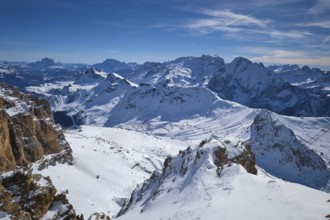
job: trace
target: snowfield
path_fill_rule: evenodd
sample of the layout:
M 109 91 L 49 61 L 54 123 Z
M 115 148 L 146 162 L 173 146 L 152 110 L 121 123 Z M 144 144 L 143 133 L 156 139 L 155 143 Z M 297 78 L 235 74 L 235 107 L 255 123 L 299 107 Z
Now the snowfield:
M 82 126 L 80 130 L 67 130 L 66 137 L 73 151 L 75 165 L 71 166 L 60 164 L 48 168 L 41 171 L 37 171 L 37 164 L 35 164 L 34 170 L 46 176 L 50 176 L 53 183 L 59 192 L 68 191 L 67 197 L 73 205 L 78 213 L 82 213 L 86 218 L 95 212 L 102 212 L 106 213 L 110 212 L 110 215 L 116 215 L 124 198 L 128 198 L 136 185 L 142 183 L 156 169 L 161 169 L 165 157 L 169 155 L 175 155 L 182 148 L 188 147 L 189 142 L 184 142 L 163 137 L 163 138 L 155 137 L 134 131 L 130 131 L 118 128 L 107 128 L 88 126 Z
M 68 191 L 67 197 L 78 212 L 88 216 L 95 212 L 103 212 L 115 217 L 124 203 L 130 196 L 132 191 L 145 180 L 156 170 L 162 171 L 164 159 L 168 156 L 174 156 L 189 146 L 197 146 L 200 141 L 213 135 L 224 141 L 231 147 L 249 138 L 250 133 L 249 129 L 254 117 L 259 111 L 238 107 L 235 112 L 235 108 L 216 110 L 216 118 L 199 118 L 192 120 L 184 120 L 177 122 L 163 122 L 156 118 L 145 124 L 133 121 L 116 128 L 110 128 L 90 126 L 83 126 L 78 130 L 67 130 L 65 134 L 72 148 L 75 161 L 74 166 L 60 165 L 52 166 L 40 172 L 46 176 L 50 176 L 58 191 Z M 208 166 L 201 168 L 191 178 L 188 185 L 182 190 L 173 190 L 158 197 L 140 214 L 142 208 L 137 205 L 118 219 L 216 219 L 220 218 L 227 219 L 323 219 L 328 213 L 330 203 L 326 202 L 330 199 L 330 194 L 301 185 L 288 182 L 265 173 L 260 167 L 257 176 L 247 173 L 240 165 L 224 168 L 221 178 Z M 274 115 L 292 129 L 304 119 L 295 119 Z M 324 120 L 311 118 L 307 122 L 312 126 L 313 131 L 318 126 L 323 126 Z M 324 141 L 330 141 L 329 136 L 325 136 L 314 146 L 319 148 L 323 146 Z M 301 129 L 297 132 L 307 132 Z

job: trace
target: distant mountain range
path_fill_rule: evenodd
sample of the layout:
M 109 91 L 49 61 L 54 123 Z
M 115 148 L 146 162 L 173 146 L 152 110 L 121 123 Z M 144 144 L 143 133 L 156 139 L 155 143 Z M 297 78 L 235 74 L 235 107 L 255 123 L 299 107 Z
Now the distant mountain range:
M 107 218 L 110 210 L 113 219 L 215 219 L 221 213 L 224 219 L 288 219 L 292 216 L 308 220 L 329 215 L 327 200 L 330 189 L 330 135 L 330 73 L 316 68 L 302 67 L 296 65 L 266 66 L 239 56 L 229 63 L 217 56 L 204 55 L 199 57 L 183 57 L 167 62 L 126 63 L 110 59 L 94 65 L 60 63 L 48 58 L 32 63 L 21 63 L 0 62 L 0 104 L 1 110 L 0 157 L 0 191 L 4 196 L 0 198 L 0 218 L 9 216 L 50 219 L 83 219 L 82 213 L 90 219 Z M 50 197 L 39 203 L 39 195 L 46 195 L 48 189 Z M 14 85 L 30 95 L 23 94 L 16 88 L 5 84 Z M 65 134 L 57 122 L 68 129 Z M 87 198 L 82 200 L 81 195 Z

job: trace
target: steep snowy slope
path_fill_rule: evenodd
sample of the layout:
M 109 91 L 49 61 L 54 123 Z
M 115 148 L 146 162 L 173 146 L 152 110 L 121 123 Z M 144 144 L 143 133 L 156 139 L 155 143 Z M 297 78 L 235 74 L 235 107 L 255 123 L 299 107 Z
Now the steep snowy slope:
M 301 116 L 330 116 L 330 111 L 328 107 L 330 104 L 330 96 L 328 95 L 329 91 L 319 88 L 303 88 L 291 84 L 274 72 L 268 69 L 261 64 L 254 63 L 242 57 L 239 57 L 234 59 L 231 63 L 226 65 L 225 71 L 217 73 L 210 81 L 208 87 L 217 93 L 222 98 L 234 101 L 253 108 L 265 108 L 274 112 L 286 115 Z M 324 80 L 329 82 L 329 79 Z
M 59 123 L 70 120 L 65 115 L 71 116 L 73 123 L 68 125 L 77 124 L 87 124 L 102 125 L 107 121 L 111 110 L 127 92 L 135 89 L 137 85 L 114 73 L 107 73 L 93 69 L 89 69 L 76 75 L 76 76 L 74 81 L 57 82 L 50 84 L 45 84 L 41 86 L 28 87 L 27 90 L 33 92 L 41 94 L 49 99 L 52 104 L 55 117 L 61 116 L 57 118 Z
M 303 184 L 318 189 L 327 187 L 330 175 L 330 171 L 325 161 L 314 151 L 310 149 L 296 138 L 294 132 L 283 125 L 276 122 L 272 117 L 270 112 L 263 110 L 254 119 L 254 121 L 251 127 L 251 136 L 249 141 L 256 155 L 257 160 L 257 164 L 271 174 L 289 181 Z
M 288 183 L 265 174 L 260 169 L 257 176 L 247 172 L 241 164 L 253 167 L 253 157 L 250 152 L 241 145 L 238 149 L 228 147 L 218 140 L 203 141 L 197 148 L 188 148 L 174 157 L 170 157 L 165 160 L 162 172 L 156 172 L 133 192 L 129 201 L 119 213 L 119 219 L 227 219 L 304 219 L 323 219 L 328 213 L 328 194 L 318 191 L 306 188 L 296 184 Z M 231 155 L 227 151 L 236 153 Z
M 181 119 L 177 121 L 164 121 L 159 117 L 142 123 L 135 120 L 120 124 L 119 127 L 147 132 L 159 136 L 169 136 L 181 140 L 186 140 L 197 141 L 205 138 L 209 135 L 216 135 L 232 145 L 237 145 L 245 141 L 249 141 L 252 145 L 253 150 L 256 152 L 257 164 L 271 174 L 290 181 L 303 184 L 311 187 L 328 191 L 329 171 L 328 165 L 329 161 L 329 147 L 330 135 L 321 135 L 326 133 L 327 130 L 321 130 L 325 133 L 315 133 L 315 130 L 322 129 L 329 125 L 329 118 L 306 118 L 285 117 L 263 110 L 254 110 L 232 103 L 227 103 L 224 101 L 218 101 L 217 107 L 206 115 L 193 118 Z M 307 137 L 314 134 L 319 135 L 314 138 L 312 142 L 308 142 L 300 137 Z M 300 126 L 303 122 L 304 128 Z
M 106 125 L 108 126 L 112 126 L 133 120 L 144 122 L 148 121 L 154 118 L 160 117 L 160 120 L 165 121 L 177 121 L 183 119 L 188 119 L 194 117 L 204 116 L 209 113 L 212 108 L 220 100 L 213 92 L 206 88 L 192 87 L 187 88 L 179 87 L 155 87 L 145 84 L 144 84 L 127 96 L 123 97 L 117 105 L 111 110 L 109 119 Z

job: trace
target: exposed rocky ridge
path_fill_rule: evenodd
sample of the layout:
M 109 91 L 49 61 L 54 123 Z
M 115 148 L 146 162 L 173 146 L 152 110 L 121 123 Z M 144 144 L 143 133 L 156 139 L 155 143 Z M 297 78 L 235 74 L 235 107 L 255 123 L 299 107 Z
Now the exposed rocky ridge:
M 42 167 L 44 167 L 48 164 L 53 164 L 57 161 L 63 163 L 73 164 L 73 159 L 71 153 L 71 149 L 65 139 L 61 128 L 57 125 L 55 125 L 49 102 L 45 100 L 40 100 L 36 97 L 30 97 L 21 93 L 14 87 L 13 87 L 2 84 L 0 86 L 0 127 L 2 128 L 0 134 L 0 171 L 11 170 L 15 169 L 16 166 L 26 166 L 30 163 L 39 160 L 45 155 L 53 154 L 46 159 L 45 159 Z
M 273 66 L 268 66 L 267 68 L 275 72 L 283 79 L 288 82 L 292 84 L 294 84 L 300 87 L 308 87 L 312 85 L 315 81 L 324 80 L 325 80 L 329 81 L 330 73 L 329 71 L 327 72 L 320 70 L 322 69 L 316 68 L 311 68 L 307 66 L 304 66 L 300 69 L 298 65 L 271 65 Z
M 180 86 L 184 87 L 191 86 L 205 86 L 208 82 L 211 77 L 218 72 L 222 72 L 225 67 L 225 64 L 223 59 L 217 56 L 203 55 L 199 57 L 183 57 L 176 59 L 172 61 L 161 63 L 151 62 L 147 62 L 139 67 L 134 75 L 126 77 L 130 80 L 137 83 L 148 83 L 154 86 L 158 84 L 169 86 Z
M 251 126 L 251 135 L 249 141 L 256 156 L 257 164 L 271 174 L 289 181 L 298 183 L 319 189 L 326 189 L 330 176 L 330 171 L 324 160 L 314 151 L 310 149 L 298 140 L 292 130 L 276 122 L 276 120 L 272 117 L 271 113 L 263 109 L 255 118 Z
M 315 85 L 311 88 L 304 88 L 293 85 L 286 81 L 286 78 L 265 67 L 261 64 L 253 63 L 247 59 L 240 57 L 238 57 L 229 64 L 227 64 L 224 71 L 216 73 L 209 81 L 208 87 L 217 93 L 223 99 L 234 101 L 252 108 L 264 108 L 280 114 L 298 116 L 330 116 L 330 111 L 328 107 L 330 104 L 330 96 L 326 95 L 329 93 L 319 88 L 315 87 Z
M 44 177 L 39 174 L 32 174 L 31 171 L 15 170 L 16 171 L 7 172 L 0 176 L 0 217 L 7 217 L 11 219 L 29 220 L 40 219 L 43 217 L 54 220 L 65 219 L 74 219 L 79 220 L 84 218 L 81 216 L 77 216 L 72 206 L 68 201 L 64 193 L 56 195 L 56 190 L 51 181 L 48 177 Z
M 221 178 L 221 174 L 223 169 L 234 164 L 240 165 L 244 167 L 246 171 L 252 174 L 257 174 L 257 170 L 255 166 L 255 161 L 254 154 L 249 146 L 245 143 L 241 143 L 233 147 L 228 146 L 223 142 L 219 141 L 216 137 L 211 137 L 210 139 L 202 141 L 199 146 L 194 148 L 188 147 L 185 151 L 180 151 L 178 155 L 174 157 L 169 157 L 165 159 L 162 171 L 154 171 L 150 178 L 135 190 L 133 192 L 130 198 L 117 215 L 120 216 L 125 214 L 129 209 L 138 203 L 140 203 L 141 211 L 142 212 L 157 199 L 157 197 L 167 192 L 167 193 L 178 190 L 178 193 L 184 190 L 189 185 L 196 185 L 200 177 L 196 177 L 198 172 L 214 172 L 214 176 L 218 176 L 215 178 Z

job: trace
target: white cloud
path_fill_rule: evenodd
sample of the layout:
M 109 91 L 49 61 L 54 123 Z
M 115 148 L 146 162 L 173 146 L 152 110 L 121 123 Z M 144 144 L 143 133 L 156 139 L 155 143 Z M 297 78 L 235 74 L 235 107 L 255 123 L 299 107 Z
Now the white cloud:
M 326 20 L 328 21 L 320 21 L 312 22 L 300 23 L 296 25 L 298 26 L 307 27 L 311 27 L 326 28 L 330 28 L 330 21 Z
M 266 24 L 270 22 L 269 20 L 262 20 L 252 17 L 253 13 L 249 15 L 239 14 L 240 13 L 235 13 L 229 10 L 219 10 L 207 9 L 203 9 L 199 12 L 202 14 L 218 18 L 223 24 L 224 26 L 233 25 L 238 25 L 247 26 L 256 25 L 261 27 L 265 27 L 268 25 Z
M 207 9 L 203 9 L 198 11 L 200 14 L 208 16 L 208 18 L 198 19 L 192 20 L 183 25 L 183 27 L 187 28 L 194 31 L 204 34 L 212 33 L 218 31 L 222 31 L 237 32 L 246 29 L 256 27 L 267 27 L 267 24 L 271 21 L 267 20 L 262 20 L 255 18 L 251 16 L 253 14 L 247 15 L 242 14 L 238 13 L 235 13 L 229 10 L 219 10 Z
M 275 30 L 271 30 L 269 33 L 269 34 L 272 38 L 279 39 L 293 39 L 297 40 L 302 39 L 313 34 L 310 33 L 308 32 L 289 31 L 283 31 Z
M 279 50 L 268 48 L 255 48 L 254 51 L 255 52 L 265 55 L 255 56 L 249 59 L 256 62 L 261 62 L 269 64 L 297 64 L 302 65 L 319 66 L 330 67 L 330 56 L 311 56 L 310 53 L 299 51 L 283 50 Z
M 201 35 L 205 35 L 217 32 L 221 32 L 230 39 L 234 39 L 238 40 L 243 41 L 263 40 L 264 42 L 290 40 L 295 40 L 293 41 L 301 40 L 313 34 L 305 31 L 290 30 L 290 31 L 276 29 L 272 26 L 274 26 L 273 21 L 268 19 L 259 19 L 253 16 L 256 12 L 246 15 L 227 10 L 202 9 L 197 12 L 203 15 L 208 16 L 207 18 L 197 19 L 192 20 L 182 25 L 181 24 L 181 28 L 188 29 L 193 32 Z
M 321 47 L 325 45 L 326 43 L 330 41 L 330 35 L 328 36 L 327 36 L 320 46 Z

